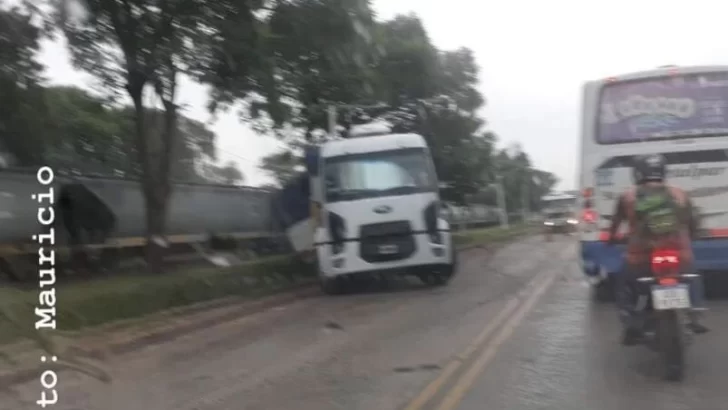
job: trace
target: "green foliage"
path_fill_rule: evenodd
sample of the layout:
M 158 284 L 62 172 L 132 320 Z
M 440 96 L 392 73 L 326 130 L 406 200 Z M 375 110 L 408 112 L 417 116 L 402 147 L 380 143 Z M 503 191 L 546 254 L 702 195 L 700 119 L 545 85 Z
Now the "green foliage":
M 558 181 L 553 174 L 532 168 L 529 156 L 522 149 L 518 143 L 498 152 L 494 159 L 495 173 L 502 177 L 507 207 L 510 212 L 524 209 L 525 204 L 532 210 L 537 210 L 541 205 L 540 198 L 550 192 Z M 525 192 L 530 203 L 524 204 L 524 190 Z
M 466 48 L 450 51 L 438 50 L 431 42 L 421 21 L 414 15 L 398 16 L 389 21 L 372 23 L 366 18 L 369 35 L 364 42 L 355 35 L 334 36 L 334 51 L 343 44 L 355 51 L 348 54 L 353 60 L 335 59 L 342 67 L 322 62 L 327 60 L 318 53 L 322 48 L 310 44 L 319 44 L 321 26 L 316 19 L 281 24 L 294 18 L 282 12 L 271 18 L 285 45 L 285 53 L 281 54 L 279 61 L 289 61 L 295 49 L 294 63 L 281 70 L 278 86 L 290 101 L 288 123 L 297 132 L 289 130 L 281 135 L 287 136 L 290 147 L 263 159 L 261 168 L 281 184 L 291 179 L 300 167 L 303 154 L 300 143 L 311 140 L 315 132 L 327 127 L 326 104 L 337 105 L 339 125 L 346 127 L 356 122 L 347 106 L 365 103 L 376 106 L 367 110 L 368 117 L 384 119 L 392 124 L 394 132 L 415 132 L 425 136 L 432 150 L 438 177 L 446 186 L 441 192 L 444 200 L 461 204 L 472 202 L 496 205 L 495 196 L 491 187 L 498 177 L 503 177 L 509 209 L 522 208 L 522 184 L 533 178 L 531 193 L 532 208 L 538 204 L 539 193 L 548 192 L 556 182 L 550 174 L 530 169 L 530 160 L 524 152 L 513 158 L 496 150 L 497 136 L 492 132 L 483 130 L 486 122 L 476 114 L 486 100 L 477 89 L 479 69 L 472 51 Z M 323 3 L 298 1 L 296 8 L 310 2 L 321 8 Z M 347 76 L 341 76 L 341 70 L 346 70 Z
M 139 178 L 141 171 L 134 137 L 134 114 L 131 108 L 117 108 L 107 105 L 103 99 L 77 87 L 57 86 L 42 88 L 36 85 L 37 101 L 30 108 L 32 115 L 16 117 L 15 124 L 25 124 L 27 131 L 14 134 L 18 138 L 9 138 L 8 151 L 18 160 L 16 165 L 32 165 L 39 163 L 50 165 L 55 169 L 77 170 L 82 173 L 95 173 Z M 227 176 L 221 180 L 238 182 L 244 178 L 236 167 L 230 168 L 230 163 L 223 167 L 216 166 L 215 134 L 200 122 L 181 116 L 177 124 L 179 136 L 172 163 L 172 179 L 192 182 L 219 181 L 218 174 L 207 176 L 204 171 L 205 166 L 211 167 Z M 157 111 L 149 111 L 147 118 L 148 133 L 155 134 L 162 132 L 163 115 Z M 17 97 L 16 101 L 23 101 L 23 95 Z M 24 95 L 29 95 L 30 91 L 24 91 Z
M 534 231 L 534 227 L 527 224 L 518 224 L 507 228 L 497 227 L 475 230 L 453 236 L 455 244 L 459 246 L 465 246 L 487 244 L 495 244 L 505 242 L 522 236 L 530 233 Z
M 281 187 L 295 178 L 299 173 L 303 171 L 303 167 L 301 164 L 303 155 L 301 151 L 291 147 L 287 147 L 280 151 L 269 155 L 262 159 L 260 167 L 263 171 L 275 180 L 277 186 Z
M 207 164 L 203 165 L 202 170 L 204 176 L 208 181 L 221 184 L 232 185 L 242 184 L 245 181 L 244 176 L 235 163 L 229 160 L 225 165 L 220 166 L 212 164 Z
M 228 296 L 253 296 L 272 291 L 315 276 L 310 266 L 301 264 L 296 257 L 283 256 L 269 258 L 228 268 L 211 268 L 176 272 L 172 275 L 139 275 L 96 279 L 91 281 L 71 284 L 58 288 L 58 298 L 64 302 L 58 305 L 58 316 L 59 330 L 67 332 L 118 320 L 142 316 L 163 310 Z M 33 292 L 23 292 L 6 289 L 1 291 L 5 316 L 0 316 L 0 327 L 3 331 L 0 335 L 0 343 L 37 334 L 30 329 L 34 321 L 32 302 L 38 296 Z
M 36 148 L 42 146 L 41 142 L 44 126 L 42 120 L 45 109 L 42 89 L 39 85 L 43 67 L 34 59 L 40 48 L 41 30 L 32 22 L 33 16 L 27 8 L 19 6 L 12 7 L 0 9 L 0 93 L 3 99 L 3 108 L 0 112 L 0 154 L 4 152 L 13 154 L 10 162 L 20 162 L 36 164 L 41 162 L 42 150 Z

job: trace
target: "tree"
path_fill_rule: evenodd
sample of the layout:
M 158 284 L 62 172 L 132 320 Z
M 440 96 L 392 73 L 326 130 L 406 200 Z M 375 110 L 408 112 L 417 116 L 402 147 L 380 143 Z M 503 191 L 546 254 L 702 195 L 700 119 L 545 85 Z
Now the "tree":
M 113 174 L 115 170 L 126 172 L 131 165 L 127 158 L 128 148 L 128 139 L 124 138 L 124 118 L 121 113 L 106 106 L 102 100 L 77 87 L 62 86 L 45 88 L 45 99 L 48 113 L 47 118 L 47 130 L 43 135 L 42 145 L 45 149 L 44 162 L 54 167 L 88 173 Z
M 433 46 L 421 21 L 414 15 L 397 17 L 389 22 L 370 24 L 370 11 L 362 8 L 358 19 L 366 22 L 371 37 L 362 42 L 358 33 L 344 24 L 344 34 L 331 37 L 326 29 L 323 37 L 318 18 L 310 17 L 300 24 L 286 23 L 294 13 L 283 7 L 271 20 L 271 26 L 282 44 L 281 65 L 285 68 L 281 77 L 291 106 L 303 108 L 287 110 L 294 113 L 289 122 L 295 130 L 297 126 L 306 137 L 291 141 L 292 147 L 271 155 L 263 160 L 261 167 L 281 185 L 297 174 L 302 156 L 301 142 L 310 141 L 315 130 L 327 127 L 325 105 L 371 104 L 366 114 L 372 117 L 384 119 L 393 125 L 393 132 L 418 132 L 429 140 L 439 177 L 449 186 L 443 192 L 445 199 L 463 202 L 466 196 L 477 191 L 484 182 L 494 139 L 478 130 L 485 124 L 474 113 L 485 101 L 476 89 L 478 68 L 472 53 L 466 49 L 443 53 Z M 351 109 L 338 108 L 339 125 L 347 126 L 359 122 Z M 343 47 L 349 49 L 348 58 L 331 60 L 332 55 L 321 54 L 320 50 L 337 50 Z M 321 8 L 305 7 L 298 15 L 322 13 Z M 296 2 L 298 8 L 314 1 Z M 320 46 L 324 40 L 334 43 L 328 47 Z
M 67 38 L 73 62 L 77 67 L 93 74 L 110 90 L 118 94 L 126 93 L 132 102 L 134 111 L 135 141 L 142 178 L 141 182 L 145 198 L 147 223 L 147 260 L 151 269 L 157 271 L 161 270 L 162 255 L 167 243 L 163 239 L 170 194 L 173 150 L 178 146 L 176 93 L 179 76 L 185 74 L 200 82 L 210 84 L 221 94 L 233 88 L 236 97 L 243 97 L 258 84 L 252 79 L 259 71 L 255 64 L 261 60 L 257 57 L 258 20 L 256 15 L 264 6 L 263 1 L 245 2 L 230 0 L 191 0 L 181 1 L 147 0 L 50 0 L 55 7 L 54 24 Z M 159 134 L 148 131 L 149 112 L 145 104 L 146 91 L 150 89 L 161 105 L 162 126 Z
M 497 153 L 495 160 L 496 168 L 495 172 L 502 177 L 509 212 L 523 210 L 526 204 L 530 209 L 538 209 L 541 197 L 551 191 L 558 181 L 553 174 L 533 168 L 528 154 L 524 152 L 519 144 L 512 144 Z M 524 188 L 528 196 L 530 203 L 524 204 Z
M 201 170 L 202 164 L 217 161 L 217 153 L 215 145 L 216 135 L 205 124 L 179 114 L 178 117 L 175 144 L 170 154 L 171 167 L 170 172 L 171 179 L 182 182 L 203 182 L 207 180 Z M 121 135 L 125 149 L 123 153 L 125 166 L 122 168 L 124 175 L 133 178 L 141 178 L 142 171 L 138 158 L 138 153 L 134 138 L 135 130 L 134 113 L 132 107 L 125 107 L 117 111 L 123 125 Z M 158 139 L 164 131 L 165 114 L 160 110 L 148 109 L 146 114 L 147 118 L 147 133 Z
M 378 39 L 384 52 L 376 67 L 380 90 L 379 95 L 392 109 L 380 115 L 394 125 L 394 132 L 416 132 L 425 136 L 431 149 L 439 179 L 447 185 L 442 191 L 443 199 L 464 204 L 467 197 L 480 191 L 488 182 L 491 152 L 495 139 L 493 134 L 480 132 L 485 123 L 475 112 L 483 105 L 485 100 L 477 89 L 479 70 L 472 52 L 465 48 L 454 51 L 441 51 L 432 45 L 425 29 L 420 20 L 414 15 L 397 17 L 381 25 Z
M 438 51 L 431 42 L 424 26 L 419 18 L 413 14 L 405 16 L 398 16 L 391 20 L 380 24 L 377 34 L 377 42 L 383 54 L 375 66 L 379 98 L 392 107 L 400 107 L 417 100 L 430 98 L 439 94 L 439 60 Z
M 34 58 L 40 49 L 41 30 L 33 22 L 33 15 L 27 7 L 14 6 L 8 9 L 0 9 L 0 94 L 4 100 L 3 108 L 0 112 L 0 152 L 5 151 L 8 163 L 23 165 L 36 165 L 42 162 L 43 151 L 40 141 L 44 127 L 43 119 L 45 110 L 42 87 L 39 85 L 43 68 Z
M 287 147 L 279 152 L 268 155 L 261 160 L 260 168 L 268 175 L 274 179 L 277 186 L 282 187 L 295 178 L 300 172 L 304 171 L 302 163 L 303 155 L 294 148 Z
M 234 161 L 229 161 L 224 165 L 220 166 L 213 164 L 207 164 L 203 166 L 206 181 L 220 184 L 235 185 L 244 182 L 244 176 L 237 166 Z
M 374 72 L 370 69 L 378 52 L 371 46 L 370 33 L 375 25 L 369 0 L 290 0 L 275 2 L 271 9 L 270 17 L 266 22 L 266 36 L 263 40 L 267 70 L 276 74 L 267 79 L 260 98 L 250 101 L 247 119 L 252 120 L 257 130 L 266 134 L 272 129 L 282 138 L 290 137 L 290 132 L 285 132 L 285 125 L 301 131 L 305 141 L 312 141 L 315 130 L 327 128 L 327 105 L 332 104 L 349 104 L 370 101 L 373 96 L 372 82 Z
M 128 107 L 117 108 L 109 105 L 102 99 L 82 89 L 71 86 L 38 87 L 43 109 L 27 120 L 40 124 L 32 140 L 38 144 L 31 152 L 35 152 L 39 161 L 54 168 L 74 171 L 84 174 L 116 175 L 136 179 L 140 178 L 141 171 L 134 139 L 134 126 L 133 111 Z M 178 145 L 173 151 L 171 176 L 176 180 L 196 182 L 203 179 L 196 170 L 202 160 L 215 160 L 215 134 L 202 123 L 180 115 L 178 123 Z M 157 135 L 162 132 L 163 116 L 160 112 L 151 110 L 148 114 L 148 132 Z

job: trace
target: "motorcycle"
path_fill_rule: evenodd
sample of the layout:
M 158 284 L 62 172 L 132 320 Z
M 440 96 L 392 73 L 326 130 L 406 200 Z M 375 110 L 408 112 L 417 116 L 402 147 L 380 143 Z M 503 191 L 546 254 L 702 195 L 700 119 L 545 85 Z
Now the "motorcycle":
M 661 356 L 663 376 L 667 381 L 680 381 L 684 378 L 685 358 L 685 349 L 692 335 L 687 331 L 686 311 L 692 307 L 690 297 L 690 288 L 692 280 L 699 276 L 695 274 L 680 273 L 680 256 L 678 251 L 670 249 L 661 249 L 653 252 L 651 258 L 651 268 L 652 276 L 639 278 L 639 282 L 649 287 L 649 292 L 640 292 L 637 304 L 637 312 L 643 316 L 644 336 L 643 343 Z

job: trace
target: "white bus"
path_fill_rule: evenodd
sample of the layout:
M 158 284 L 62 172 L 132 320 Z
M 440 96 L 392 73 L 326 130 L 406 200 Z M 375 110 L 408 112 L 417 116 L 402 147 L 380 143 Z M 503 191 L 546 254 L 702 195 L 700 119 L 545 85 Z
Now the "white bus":
M 668 164 L 668 182 L 686 190 L 699 210 L 702 232 L 700 238 L 693 243 L 697 269 L 704 271 L 728 271 L 728 146 L 728 66 L 678 67 L 670 66 L 653 70 L 627 74 L 590 82 L 584 85 L 582 107 L 580 172 L 581 204 L 581 256 L 583 270 L 597 290 L 596 295 L 609 296 L 611 274 L 621 269 L 623 246 L 607 247 L 605 242 L 616 198 L 632 184 L 631 161 L 636 154 L 661 153 L 666 157 Z

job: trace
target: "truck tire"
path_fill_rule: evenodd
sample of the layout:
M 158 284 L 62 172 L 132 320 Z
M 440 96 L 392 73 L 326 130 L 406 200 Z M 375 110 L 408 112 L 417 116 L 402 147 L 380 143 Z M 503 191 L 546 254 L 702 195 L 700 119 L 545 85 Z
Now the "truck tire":
M 333 277 L 335 278 L 330 278 L 320 277 L 319 280 L 320 287 L 323 292 L 328 295 L 339 295 L 343 293 L 343 289 L 344 287 L 342 282 L 339 278 Z
M 454 265 L 450 265 L 445 268 L 439 268 L 424 272 L 418 274 L 419 279 L 426 285 L 436 287 L 444 286 L 448 284 L 452 278 L 454 274 Z

